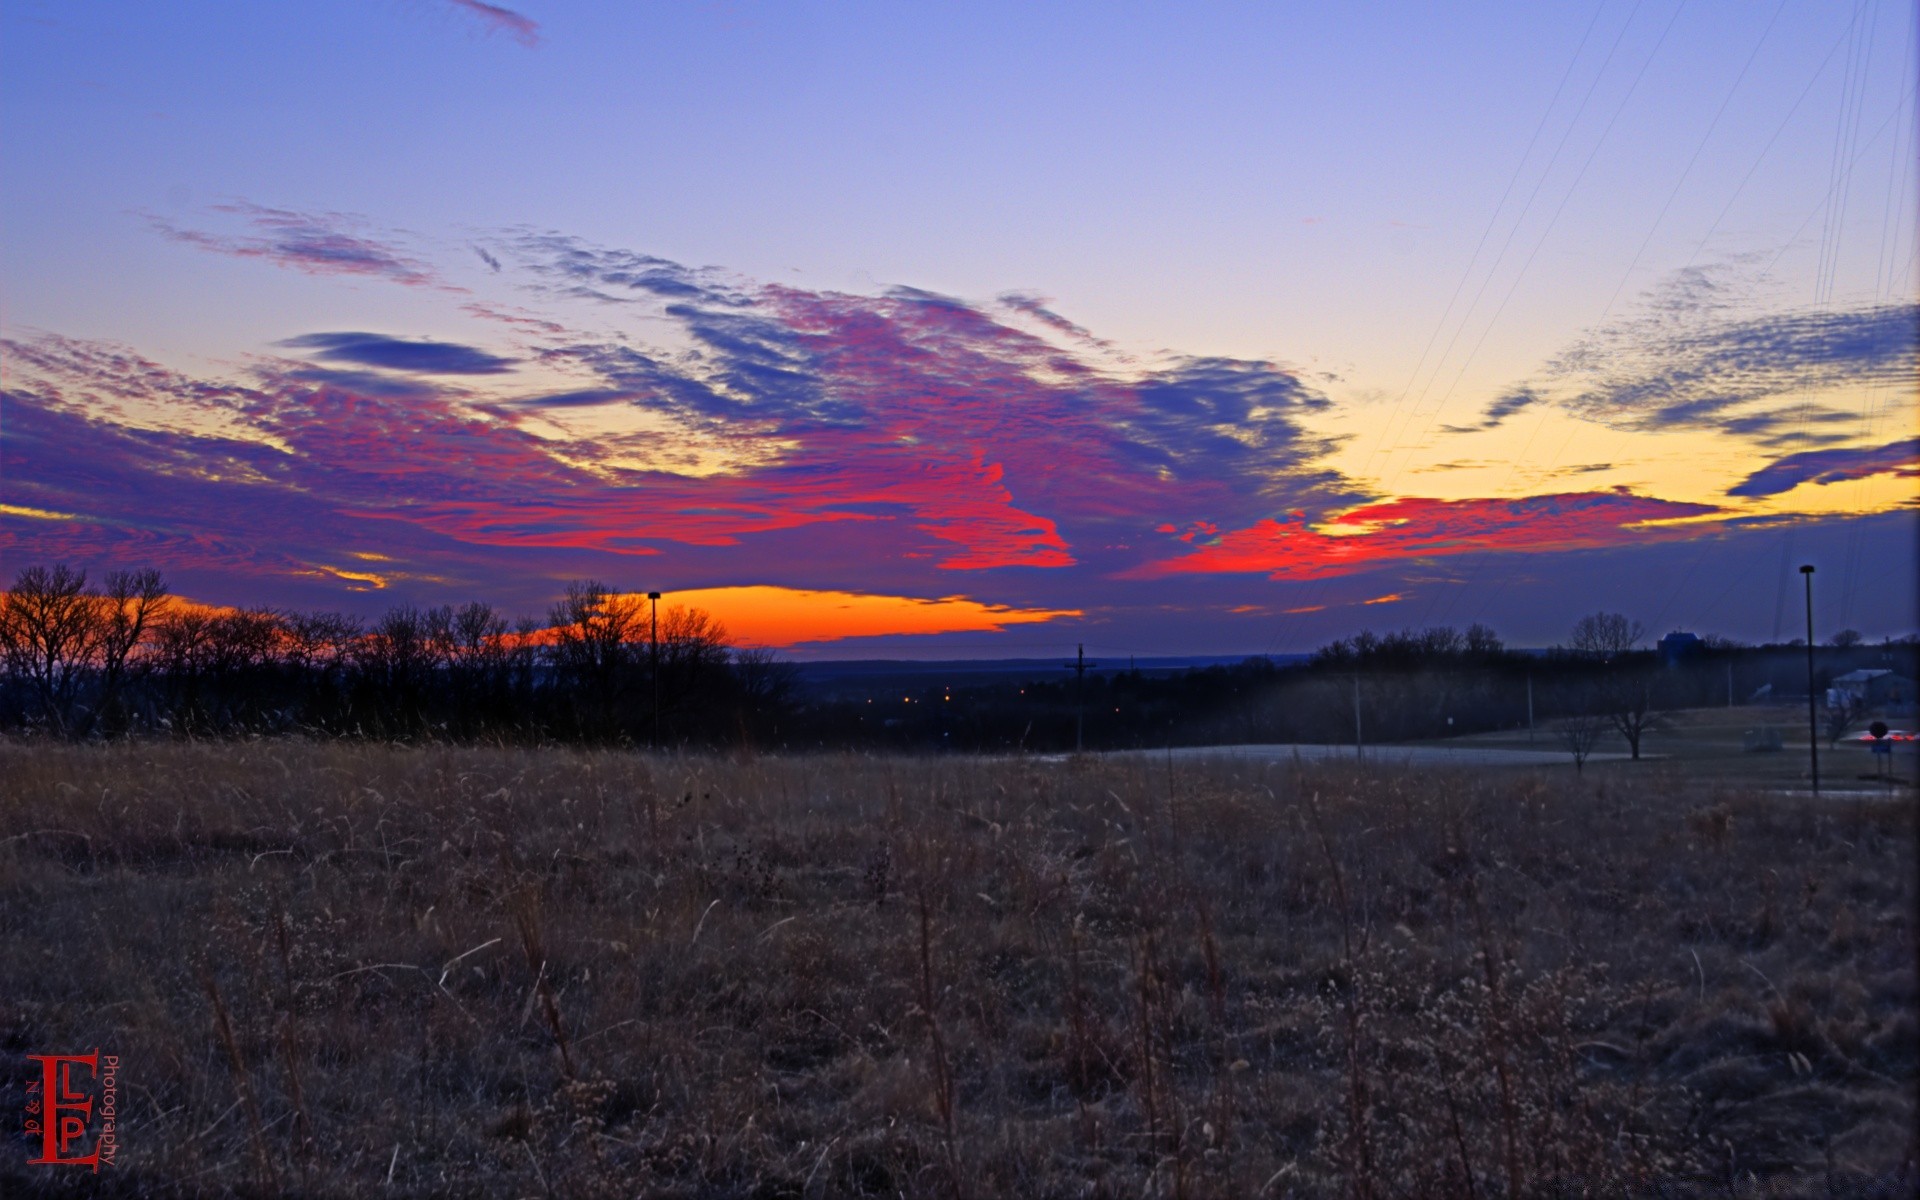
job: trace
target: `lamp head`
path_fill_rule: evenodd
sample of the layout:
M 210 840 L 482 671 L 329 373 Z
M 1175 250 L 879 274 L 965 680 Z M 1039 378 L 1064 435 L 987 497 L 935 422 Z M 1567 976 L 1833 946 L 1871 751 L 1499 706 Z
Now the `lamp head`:
M 647 598 L 651 600 L 656 601 L 661 598 L 662 593 L 658 591 L 651 591 L 647 593 Z M 1811 570 L 1811 568 L 1802 568 L 1805 570 Z
M 1807 575 L 1813 574 L 1815 570 L 1814 566 L 1810 565 L 1802 565 L 1799 569 L 1800 573 Z

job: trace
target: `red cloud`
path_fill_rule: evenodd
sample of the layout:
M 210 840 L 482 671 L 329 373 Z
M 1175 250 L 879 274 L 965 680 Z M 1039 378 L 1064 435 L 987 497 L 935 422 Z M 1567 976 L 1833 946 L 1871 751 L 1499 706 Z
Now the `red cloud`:
M 1268 520 L 1229 533 L 1194 553 L 1154 563 L 1128 573 L 1137 578 L 1189 573 L 1264 573 L 1275 579 L 1310 580 L 1345 575 L 1401 560 L 1500 550 L 1555 551 L 1593 548 L 1694 536 L 1690 530 L 1647 526 L 1648 522 L 1709 515 L 1723 510 L 1707 505 L 1669 501 L 1617 492 L 1587 492 L 1512 499 L 1487 498 L 1456 500 L 1407 498 L 1364 506 L 1316 527 L 1304 519 Z

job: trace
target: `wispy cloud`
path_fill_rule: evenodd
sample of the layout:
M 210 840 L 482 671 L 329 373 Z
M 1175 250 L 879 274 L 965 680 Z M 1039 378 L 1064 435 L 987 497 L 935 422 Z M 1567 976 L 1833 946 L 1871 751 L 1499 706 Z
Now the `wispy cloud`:
M 1908 391 L 1920 366 L 1920 303 L 1893 303 L 1831 308 L 1754 311 L 1756 284 L 1740 275 L 1742 263 L 1681 271 L 1649 294 L 1630 318 L 1590 331 L 1547 363 L 1538 377 L 1494 400 L 1478 424 L 1454 428 L 1455 432 L 1493 428 L 1528 407 L 1549 402 L 1583 419 L 1628 431 L 1705 430 L 1730 434 L 1762 446 L 1815 445 L 1848 439 L 1864 431 L 1860 414 L 1827 406 L 1814 397 L 1842 389 L 1891 388 Z
M 1861 479 L 1883 474 L 1905 477 L 1920 475 L 1920 437 L 1872 447 L 1824 449 L 1790 454 L 1754 472 L 1727 491 L 1729 496 L 1762 497 L 1785 493 L 1805 484 L 1828 484 Z
M 1651 336 L 1640 342 L 1599 335 L 1567 352 L 1556 365 L 1555 373 L 1575 384 L 1563 402 L 1575 415 L 1627 430 L 1716 429 L 1757 438 L 1809 423 L 1855 424 L 1859 416 L 1809 403 L 1805 396 L 1840 387 L 1909 387 L 1920 364 L 1917 352 L 1920 306 L 1902 303 L 1836 311 L 1804 311 L 1764 315 Z
M 501 31 L 528 48 L 537 47 L 541 41 L 540 27 L 536 22 L 513 10 L 481 0 L 447 0 L 458 10 L 471 16 L 484 24 L 489 32 Z
M 1490 403 L 1485 410 L 1481 421 L 1468 426 L 1442 425 L 1442 431 L 1450 433 L 1465 433 L 1492 429 L 1497 427 L 1513 416 L 1541 402 L 1545 397 L 1532 386 L 1522 386 L 1511 390 Z
M 371 277 L 411 286 L 435 285 L 439 282 L 429 266 L 396 246 L 369 233 L 363 218 L 337 213 L 305 213 L 237 202 L 213 206 L 212 211 L 239 220 L 242 232 L 217 232 L 183 227 L 157 215 L 147 217 L 156 230 L 173 241 L 229 256 L 261 260 L 309 274 Z

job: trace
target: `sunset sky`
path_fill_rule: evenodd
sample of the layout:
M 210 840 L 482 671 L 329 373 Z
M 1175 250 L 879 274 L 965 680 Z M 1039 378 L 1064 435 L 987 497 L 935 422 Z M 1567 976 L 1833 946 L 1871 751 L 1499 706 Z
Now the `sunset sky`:
M 817 658 L 1297 652 L 1360 629 L 1487 622 L 1514 644 L 1547 645 L 1598 607 L 1668 630 L 1786 639 L 1804 628 L 1798 564 L 1815 564 L 1818 632 L 1912 633 L 1920 605 L 1920 306 L 1916 305 L 1915 5 L 1887 0 L 1605 0 L 1567 4 L 663 4 L 386 0 L 152 4 L 12 1 L 0 9 L 0 574 L 34 563 L 155 567 L 195 601 L 355 610 L 478 599 L 534 615 L 579 577 L 709 608 L 743 640 Z

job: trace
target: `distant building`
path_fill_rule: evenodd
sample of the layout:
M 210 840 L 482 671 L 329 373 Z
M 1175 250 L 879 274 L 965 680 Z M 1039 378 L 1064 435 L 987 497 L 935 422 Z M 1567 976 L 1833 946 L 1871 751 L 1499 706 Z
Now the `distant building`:
M 1867 708 L 1898 707 L 1913 705 L 1916 695 L 1916 681 L 1897 675 L 1889 669 L 1860 669 L 1838 676 L 1832 680 L 1832 690 L 1849 692 L 1856 702 Z
M 1657 646 L 1664 664 L 1673 665 L 1697 654 L 1704 648 L 1704 644 L 1698 636 L 1688 632 L 1674 631 L 1659 640 Z

